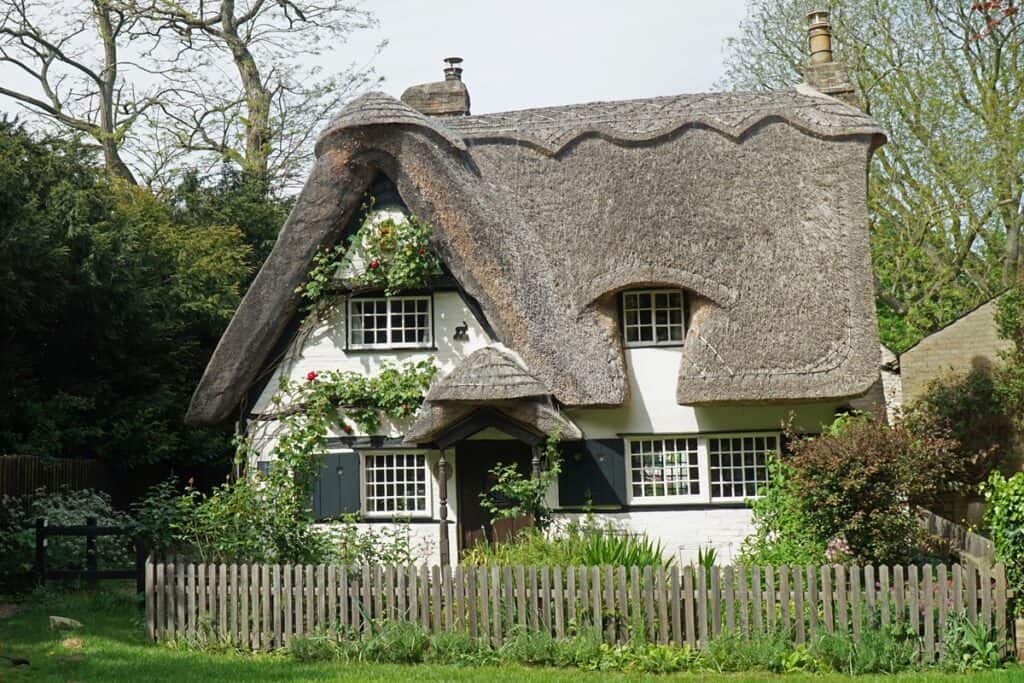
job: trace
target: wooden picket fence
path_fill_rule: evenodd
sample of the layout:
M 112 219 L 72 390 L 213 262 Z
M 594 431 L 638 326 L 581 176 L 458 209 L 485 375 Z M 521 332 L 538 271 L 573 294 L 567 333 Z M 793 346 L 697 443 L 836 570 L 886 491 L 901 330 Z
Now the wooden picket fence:
M 293 637 L 330 630 L 356 637 L 370 633 L 386 620 L 418 623 L 426 632 L 461 630 L 499 647 L 514 629 L 544 630 L 559 638 L 587 629 L 599 629 L 609 643 L 643 635 L 649 642 L 685 644 L 698 649 L 723 633 L 750 635 L 781 630 L 799 644 L 823 632 L 848 631 L 857 639 L 865 623 L 904 624 L 920 636 L 922 657 L 931 662 L 941 651 L 947 620 L 955 614 L 993 629 L 1001 644 L 1007 641 L 1008 590 L 1002 564 L 987 571 L 965 566 L 853 566 L 669 568 L 581 567 L 445 567 L 210 564 L 147 561 L 146 569 L 146 624 L 151 639 L 216 638 L 244 649 L 267 650 L 286 646 Z

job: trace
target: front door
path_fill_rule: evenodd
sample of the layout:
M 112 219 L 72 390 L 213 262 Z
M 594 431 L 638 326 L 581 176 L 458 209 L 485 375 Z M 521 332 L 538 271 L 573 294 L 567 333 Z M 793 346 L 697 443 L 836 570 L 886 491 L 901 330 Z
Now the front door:
M 483 541 L 493 543 L 508 540 L 514 531 L 530 522 L 523 520 L 502 520 L 492 526 L 489 512 L 481 506 L 480 495 L 489 492 L 495 480 L 490 471 L 499 463 L 516 465 L 523 476 L 530 476 L 532 455 L 530 446 L 517 440 L 469 440 L 456 444 L 456 478 L 458 502 L 459 551 L 466 550 Z

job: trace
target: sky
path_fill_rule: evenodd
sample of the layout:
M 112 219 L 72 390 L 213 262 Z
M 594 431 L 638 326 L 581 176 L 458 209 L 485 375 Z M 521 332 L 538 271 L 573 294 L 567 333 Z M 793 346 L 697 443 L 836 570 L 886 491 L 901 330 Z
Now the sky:
M 365 0 L 360 4 L 375 13 L 380 26 L 355 33 L 348 42 L 315 58 L 328 71 L 367 62 L 383 38 L 389 43 L 370 63 L 385 82 L 379 88 L 398 98 L 407 86 L 443 79 L 444 57 L 463 56 L 464 80 L 470 92 L 473 114 L 604 100 L 614 100 L 708 91 L 723 74 L 724 38 L 736 33 L 745 11 L 745 0 L 407 0 Z M 9 65 L 1 65 L 0 83 L 36 94 L 32 81 Z M 24 110 L 12 100 L 0 97 L 0 113 L 24 114 Z M 71 7 L 82 0 L 53 0 Z
M 365 57 L 383 37 L 390 42 L 374 62 L 377 73 L 385 78 L 382 89 L 397 98 L 407 86 L 443 79 L 443 57 L 463 56 L 464 80 L 470 92 L 473 114 L 580 102 L 636 98 L 710 90 L 723 73 L 724 38 L 735 33 L 745 10 L 745 0 L 614 0 L 450 0 L 430 2 L 423 0 L 376 0 L 367 3 L 381 21 L 378 29 L 360 32 L 339 52 L 345 63 Z

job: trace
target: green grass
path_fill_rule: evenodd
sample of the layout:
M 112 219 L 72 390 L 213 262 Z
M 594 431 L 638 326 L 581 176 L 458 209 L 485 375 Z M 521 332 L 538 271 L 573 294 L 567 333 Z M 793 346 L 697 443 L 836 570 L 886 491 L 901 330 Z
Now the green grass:
M 491 683 L 510 681 L 688 681 L 719 680 L 733 682 L 774 680 L 827 682 L 852 680 L 842 676 L 774 676 L 758 672 L 739 675 L 684 674 L 673 676 L 616 675 L 569 670 L 533 669 L 511 666 L 471 668 L 422 665 L 413 666 L 359 665 L 334 663 L 300 664 L 283 655 L 249 655 L 205 653 L 154 645 L 144 639 L 141 605 L 133 594 L 122 592 L 101 592 L 39 595 L 17 615 L 0 621 L 0 655 L 29 658 L 31 666 L 14 668 L 0 659 L 0 682 L 21 683 L 25 681 L 143 683 L 199 681 L 206 683 L 245 681 L 357 681 L 361 683 L 415 679 L 417 683 L 435 681 L 483 681 Z M 951 676 L 934 673 L 888 677 L 860 677 L 856 681 L 885 681 L 895 683 L 951 683 L 969 680 L 973 683 L 1006 683 L 1024 680 L 1024 671 L 1015 669 L 969 676 Z M 52 614 L 79 619 L 86 627 L 75 633 L 56 633 L 49 630 L 47 617 Z M 61 643 L 68 636 L 82 639 L 81 650 L 71 650 Z

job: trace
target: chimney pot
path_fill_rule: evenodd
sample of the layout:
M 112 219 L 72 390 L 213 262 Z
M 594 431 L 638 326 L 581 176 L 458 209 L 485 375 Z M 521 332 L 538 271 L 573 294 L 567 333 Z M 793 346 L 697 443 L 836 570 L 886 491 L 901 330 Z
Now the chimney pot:
M 447 81 L 461 81 L 461 76 L 463 69 L 458 65 L 463 62 L 463 58 L 459 57 L 449 57 L 442 60 L 449 65 L 444 69 L 445 79 Z
M 830 16 L 828 10 L 818 10 L 811 12 L 807 15 L 810 50 L 810 63 L 815 65 L 833 62 Z
M 445 117 L 470 115 L 470 97 L 469 92 L 461 77 L 463 70 L 460 65 L 464 60 L 460 57 L 448 57 L 443 60 L 447 66 L 444 70 L 444 80 L 430 83 L 414 85 L 406 89 L 401 96 L 401 101 L 427 116 Z

